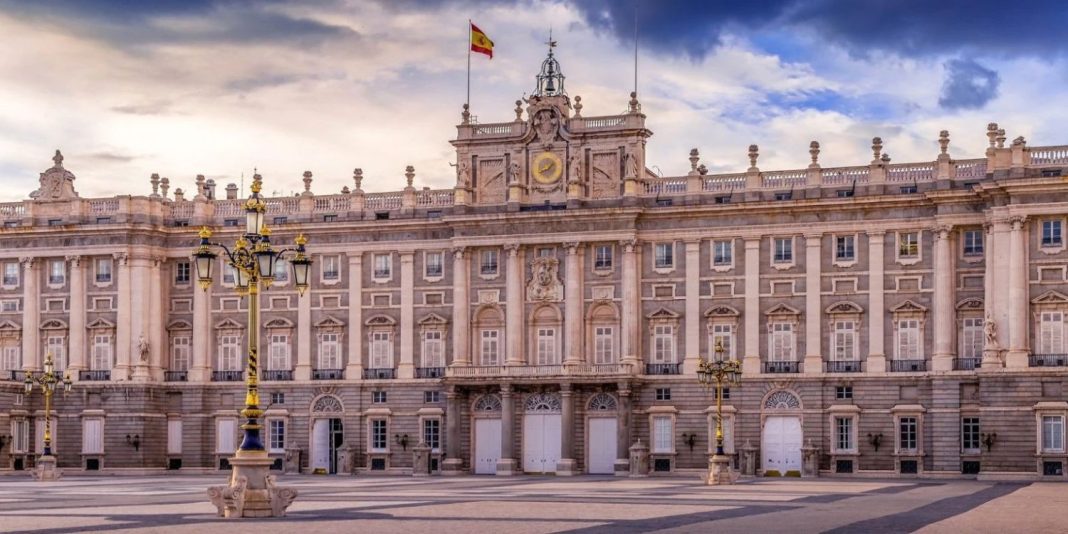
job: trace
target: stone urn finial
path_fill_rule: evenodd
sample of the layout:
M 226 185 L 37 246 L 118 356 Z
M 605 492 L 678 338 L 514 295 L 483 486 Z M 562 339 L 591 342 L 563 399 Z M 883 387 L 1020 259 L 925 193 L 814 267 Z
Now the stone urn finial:
M 883 165 L 887 165 L 890 163 L 891 159 L 890 155 L 887 153 L 883 153 L 880 159 L 880 160 Z
M 159 193 L 160 176 L 156 173 L 152 173 L 150 177 L 150 181 L 152 188 L 152 192 L 151 197 L 159 197 L 158 191 Z
M 462 119 L 461 124 L 469 124 L 471 115 L 469 109 L 469 104 L 464 103 L 462 107 L 462 111 L 461 116 Z
M 811 166 L 818 166 L 818 159 L 820 152 L 820 143 L 814 140 L 810 142 L 809 154 L 811 158 Z
M 641 107 L 639 100 L 638 100 L 636 91 L 633 91 L 630 93 L 629 108 L 630 113 L 635 114 L 640 113 Z
M 515 100 L 515 106 L 514 110 L 515 114 L 515 122 L 522 122 L 522 111 L 523 113 L 522 104 L 522 100 Z
M 311 187 L 313 179 L 312 171 L 304 171 L 303 175 L 304 191 L 305 194 L 311 194 Z
M 575 112 L 574 117 L 577 118 L 581 118 L 581 111 L 583 107 L 581 103 L 581 96 L 576 95 L 575 99 L 575 103 L 573 107 Z
M 1006 131 L 1002 128 L 997 129 L 997 148 L 1004 148 L 1005 141 L 1007 140 Z
M 415 175 L 415 170 L 413 165 L 407 165 L 405 171 L 405 175 L 407 182 L 407 187 L 412 187 Z
M 175 192 L 174 193 L 174 199 L 177 203 L 184 200 L 184 191 L 180 188 L 176 188 Z
M 759 148 L 757 144 L 751 144 L 748 149 L 748 155 L 750 163 L 750 170 L 754 170 L 757 169 L 757 162 L 759 155 Z
M 987 135 L 989 142 L 989 147 L 994 148 L 996 144 L 996 139 L 998 131 L 998 123 L 992 122 L 987 125 Z
M 163 177 L 160 182 L 160 186 L 161 194 L 163 198 L 167 198 L 169 189 L 169 180 L 167 177 Z
M 883 142 L 881 137 L 874 137 L 872 140 L 873 162 L 877 164 L 880 160 L 883 147 Z
M 939 139 L 940 151 L 942 155 L 948 155 L 948 148 L 950 141 L 950 136 L 948 130 L 941 130 L 939 135 Z
M 355 168 L 353 173 L 354 187 L 354 191 L 363 191 L 361 186 L 363 177 L 363 172 L 361 168 Z
M 691 167 L 691 173 L 696 172 L 700 161 L 699 149 L 694 148 L 689 151 L 689 159 Z

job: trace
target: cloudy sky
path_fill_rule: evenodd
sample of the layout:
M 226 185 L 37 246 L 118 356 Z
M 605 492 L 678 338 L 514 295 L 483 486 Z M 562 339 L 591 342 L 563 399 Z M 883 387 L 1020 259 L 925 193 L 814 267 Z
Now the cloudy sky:
M 939 129 L 951 131 L 953 156 L 981 157 L 990 120 L 1038 145 L 1068 144 L 1068 69 L 1066 63 L 1068 12 L 1060 1 L 780 0 L 617 0 L 416 1 L 396 0 L 233 1 L 229 0 L 0 0 L 0 35 L 6 36 L 0 71 L 0 201 L 26 198 L 57 147 L 62 149 L 82 197 L 148 193 L 151 172 L 169 177 L 173 186 L 190 190 L 196 173 L 214 178 L 222 186 L 260 169 L 271 192 L 301 190 L 301 172 L 313 171 L 315 193 L 332 193 L 351 183 L 352 168 L 363 167 L 368 192 L 403 188 L 405 164 L 417 167 L 416 186 L 451 187 L 451 145 L 465 92 L 467 19 L 472 18 L 496 43 L 494 58 L 472 57 L 472 110 L 481 122 L 510 121 L 515 100 L 531 90 L 551 25 L 570 96 L 581 95 L 586 116 L 623 112 L 633 83 L 634 10 L 639 20 L 639 95 L 651 129 L 649 166 L 669 176 L 688 171 L 687 151 L 696 146 L 713 173 L 744 170 L 748 144 L 760 144 L 762 169 L 797 168 L 808 163 L 808 141 L 820 140 L 824 166 L 862 164 L 870 160 L 870 138 L 880 135 L 895 162 L 934 159 Z

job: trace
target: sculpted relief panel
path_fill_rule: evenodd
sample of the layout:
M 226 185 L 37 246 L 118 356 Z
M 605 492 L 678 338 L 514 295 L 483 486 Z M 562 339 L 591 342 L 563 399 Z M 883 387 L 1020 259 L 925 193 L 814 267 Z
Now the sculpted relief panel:
M 502 159 L 486 159 L 478 161 L 478 172 L 477 174 L 478 186 L 477 198 L 480 203 L 504 203 L 506 200 L 506 188 L 503 161 Z
M 563 300 L 563 285 L 559 279 L 558 273 L 559 261 L 554 258 L 543 257 L 535 259 L 532 263 L 532 276 L 527 287 L 527 299 L 531 302 L 559 302 Z
M 593 158 L 593 168 L 591 174 L 591 180 L 590 197 L 595 198 L 611 198 L 618 197 L 620 192 L 619 161 L 618 152 L 606 152 L 604 153 L 594 153 Z

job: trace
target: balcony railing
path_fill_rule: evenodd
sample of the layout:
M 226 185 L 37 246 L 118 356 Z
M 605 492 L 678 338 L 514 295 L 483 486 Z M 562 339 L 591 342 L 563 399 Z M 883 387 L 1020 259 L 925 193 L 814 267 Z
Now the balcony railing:
M 646 375 L 679 375 L 681 371 L 681 365 L 677 363 L 671 364 L 646 364 Z
M 862 366 L 860 361 L 826 361 L 826 373 L 857 373 L 862 372 Z
M 446 368 L 446 376 L 450 377 L 471 378 L 496 378 L 504 376 L 517 377 L 554 377 L 577 376 L 591 376 L 628 375 L 632 374 L 632 365 L 619 363 L 600 364 L 581 363 L 583 364 L 555 365 L 538 365 L 534 366 L 520 365 L 476 366 L 454 366 Z
M 0 373 L 0 380 L 21 382 L 25 380 L 26 376 L 26 372 L 21 370 L 5 370 Z
M 167 382 L 188 382 L 188 371 L 181 370 L 179 371 L 164 371 L 164 380 Z
M 344 369 L 314 369 L 312 372 L 312 380 L 339 380 L 344 379 Z
M 293 381 L 293 370 L 266 370 L 262 372 L 262 379 L 265 381 Z
M 16 276 L 4 276 L 2 282 L 4 286 L 17 286 L 19 283 L 19 278 Z
M 110 274 L 95 274 L 95 281 L 98 283 L 109 283 L 113 280 Z
M 239 370 L 237 371 L 213 371 L 211 378 L 213 382 L 238 382 L 242 381 L 244 372 Z
M 1063 367 L 1068 366 L 1068 354 L 1033 354 L 1029 356 L 1029 366 L 1034 367 Z
M 363 370 L 363 379 L 395 379 L 395 370 L 391 368 L 371 368 Z
M 415 378 L 423 378 L 427 379 L 440 378 L 444 377 L 445 373 L 445 367 L 420 367 L 415 369 Z
M 764 373 L 774 374 L 795 373 L 800 373 L 800 364 L 796 361 L 768 361 L 763 363 Z
M 926 370 L 926 360 L 890 360 L 890 372 L 922 372 Z
M 79 381 L 108 381 L 111 377 L 111 370 L 84 370 L 79 372 Z
M 954 361 L 954 370 L 974 370 L 981 367 L 981 358 L 970 357 L 968 358 L 956 358 Z

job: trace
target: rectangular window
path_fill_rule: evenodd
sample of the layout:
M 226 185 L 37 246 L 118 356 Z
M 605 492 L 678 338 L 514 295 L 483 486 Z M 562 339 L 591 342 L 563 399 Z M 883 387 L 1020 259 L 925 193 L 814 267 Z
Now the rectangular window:
M 46 339 L 46 354 L 51 353 L 56 371 L 64 371 L 67 367 L 67 358 L 66 341 L 63 336 L 48 336 Z
M 428 278 L 443 277 L 443 253 L 439 252 L 427 252 L 425 255 L 425 272 L 424 276 Z
M 234 285 L 236 277 L 236 272 L 234 267 L 228 262 L 224 262 L 223 267 L 223 281 L 224 285 Z
M 853 398 L 853 390 L 852 386 L 836 386 L 835 390 L 836 400 L 847 400 Z
M 712 331 L 709 348 L 709 352 L 713 355 L 713 360 L 728 359 L 734 359 L 735 355 L 734 350 L 734 324 L 712 324 Z M 722 352 L 718 349 L 722 348 Z
M 218 371 L 236 371 L 240 370 L 241 361 L 240 350 L 240 336 L 234 335 L 224 335 L 219 338 Z
M 856 259 L 855 250 L 855 236 L 848 235 L 846 236 L 837 236 L 836 239 L 835 257 L 836 261 L 853 261 Z
M 392 368 L 392 348 L 391 333 L 387 331 L 376 331 L 371 333 L 371 368 L 384 369 Z
M 494 249 L 480 251 L 480 274 L 492 276 L 498 274 L 499 265 L 498 264 L 498 251 Z
M 183 429 L 183 423 L 181 419 L 176 418 L 168 419 L 167 426 L 167 451 L 168 455 L 179 455 L 182 453 Z
M 901 360 L 918 360 L 923 359 L 921 354 L 919 319 L 905 319 L 898 321 L 898 332 L 896 348 L 896 359 Z
M 64 260 L 53 260 L 50 262 L 48 283 L 51 285 L 61 285 L 65 283 L 65 279 L 66 265 Z
M 594 270 L 611 270 L 613 266 L 613 249 L 611 245 L 597 245 L 594 250 Z
M 982 256 L 984 251 L 983 242 L 983 232 L 980 230 L 967 230 L 963 232 L 963 256 Z
M 172 339 L 172 349 L 170 370 L 177 371 L 188 371 L 191 361 L 191 338 L 188 336 L 177 336 Z
M 615 362 L 614 343 L 614 328 L 610 326 L 596 326 L 594 329 L 594 341 L 595 363 L 600 364 L 606 364 Z
M 973 317 L 962 319 L 962 334 L 960 340 L 960 356 L 963 358 L 981 358 L 984 344 L 984 318 Z
M 191 279 L 191 262 L 182 260 L 175 263 L 175 284 L 180 285 L 188 284 Z
M 286 429 L 285 420 L 281 419 L 271 419 L 268 421 L 269 453 L 284 453 L 285 449 Z
M 853 321 L 834 321 L 833 344 L 833 356 L 836 361 L 854 361 L 857 357 L 856 346 L 856 323 Z
M 373 278 L 378 279 L 388 279 L 391 277 L 392 265 L 392 256 L 389 254 L 373 254 Z
M 14 299 L 7 299 L 0 302 L 0 311 L 5 312 L 9 312 L 13 313 L 19 311 L 19 301 Z
M 733 262 L 733 242 L 729 240 L 718 240 L 713 242 L 713 266 L 730 266 Z
M 103 419 L 95 418 L 83 420 L 83 439 L 82 452 L 85 454 L 99 454 L 103 453 L 103 447 L 104 443 L 103 438 Z
M 792 247 L 793 243 L 793 238 L 773 238 L 773 262 L 781 264 L 784 263 L 793 263 Z
M 436 391 L 424 391 L 424 403 L 430 404 L 439 403 L 440 401 L 440 392 Z
M 1064 321 L 1063 312 L 1057 311 L 1045 311 L 1040 313 L 1039 336 L 1037 354 L 1064 354 Z
M 919 257 L 919 236 L 918 232 L 903 232 L 898 234 L 898 256 L 902 259 L 911 259 Z
M 285 404 L 285 394 L 281 392 L 274 392 L 270 394 L 271 403 L 272 405 L 279 404 Z
M 20 267 L 18 263 L 14 262 L 8 262 L 4 264 L 3 283 L 4 286 L 18 286 L 20 275 Z
M 320 336 L 320 341 L 318 369 L 341 369 L 340 343 L 339 334 L 335 333 L 322 333 Z
M 371 391 L 371 403 L 382 404 L 387 402 L 387 391 Z
M 340 260 L 338 256 L 334 255 L 322 256 L 322 279 L 325 281 L 335 281 L 340 279 Z
M 658 243 L 654 245 L 654 266 L 658 269 L 671 269 L 674 265 L 674 250 L 673 243 Z
M 675 363 L 675 337 L 673 325 L 655 325 L 653 335 L 653 363 Z
M 432 452 L 439 452 L 441 447 L 441 420 L 437 418 L 428 418 L 423 420 L 423 429 L 422 436 L 423 442 L 431 448 Z
M 554 248 L 550 247 L 538 247 L 536 253 L 537 257 L 542 258 L 549 258 L 554 257 L 555 252 Z
M 216 453 L 226 453 L 226 454 L 235 452 L 236 434 L 237 430 L 236 419 L 216 419 Z
M 269 341 L 268 354 L 266 370 L 290 370 L 290 349 L 289 336 L 284 334 L 269 334 Z
M 274 282 L 279 283 L 284 283 L 288 281 L 289 267 L 289 263 L 282 258 L 278 258 L 275 263 L 274 268 Z
M 770 343 L 771 347 L 770 361 L 795 361 L 794 352 L 794 335 L 792 323 L 772 323 L 770 328 L 771 332 L 771 339 Z
M 20 355 L 21 349 L 18 345 L 5 345 L 0 352 L 0 370 L 19 370 L 22 368 Z
M 903 452 L 910 451 L 916 451 L 918 448 L 918 421 L 917 417 L 909 416 L 899 418 L 899 427 L 898 431 L 899 437 L 899 450 Z
M 25 453 L 29 452 L 29 437 L 30 433 L 28 420 L 23 419 L 12 421 L 12 452 L 19 453 Z
M 837 451 L 851 451 L 855 450 L 854 435 L 854 417 L 834 417 L 835 424 L 834 428 L 835 432 L 835 443 Z
M 1058 247 L 1063 244 L 1062 223 L 1060 220 L 1046 220 L 1042 222 L 1042 240 L 1041 245 L 1044 247 Z
M 671 388 L 655 388 L 655 400 L 660 401 L 671 401 Z
M 388 442 L 388 436 L 387 421 L 383 419 L 373 419 L 371 422 L 371 448 L 372 452 L 384 452 L 387 450 Z
M 1062 452 L 1065 450 L 1064 445 L 1064 416 L 1042 416 L 1042 448 L 1043 452 Z
M 112 268 L 113 264 L 111 258 L 97 258 L 95 261 L 95 279 L 97 283 L 110 283 L 112 279 Z
M 106 334 L 98 334 L 93 336 L 93 341 L 90 365 L 90 370 L 110 370 L 112 365 L 112 343 L 111 336 Z
M 422 366 L 428 368 L 437 368 L 444 367 L 444 361 L 442 331 L 438 330 L 427 330 L 423 334 Z
M 976 453 L 980 452 L 980 423 L 978 417 L 964 417 L 961 421 L 961 442 L 962 452 L 969 453 Z
M 481 348 L 480 352 L 482 361 L 482 365 L 490 366 L 499 364 L 499 330 L 481 330 Z
M 543 327 L 537 329 L 536 344 L 536 360 L 538 365 L 553 365 L 558 363 L 556 347 L 556 328 L 551 328 Z
M 658 416 L 653 418 L 653 453 L 674 453 L 673 432 L 673 425 L 672 418 L 667 416 Z

